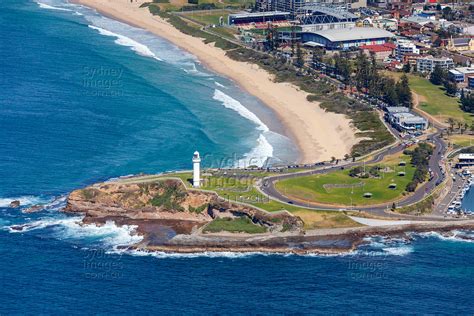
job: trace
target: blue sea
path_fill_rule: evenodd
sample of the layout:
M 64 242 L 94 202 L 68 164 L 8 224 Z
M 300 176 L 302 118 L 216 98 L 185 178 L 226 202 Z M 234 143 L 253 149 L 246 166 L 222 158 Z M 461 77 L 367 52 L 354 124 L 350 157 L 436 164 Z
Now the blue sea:
M 117 250 L 117 246 L 132 244 L 140 240 L 133 232 L 133 227 L 116 227 L 112 222 L 100 227 L 78 225 L 80 218 L 60 214 L 67 193 L 77 188 L 122 175 L 189 169 L 193 151 L 200 150 L 207 167 L 294 162 L 298 153 L 274 114 L 253 97 L 240 90 L 234 83 L 205 69 L 194 56 L 147 32 L 104 17 L 92 10 L 60 0 L 0 0 L 0 314 L 339 314 L 449 314 L 472 315 L 474 311 L 474 243 L 455 236 L 449 238 L 433 233 L 413 235 L 410 239 L 369 238 L 365 246 L 350 254 L 330 256 L 291 256 L 254 254 L 208 253 L 192 255 L 152 254 Z M 21 209 L 38 203 L 45 204 L 45 209 L 38 213 L 24 214 Z M 21 210 L 8 207 L 11 200 L 20 200 Z M 27 228 L 19 233 L 14 226 L 25 224 Z M 458 236 L 473 236 L 473 232 L 458 232 Z

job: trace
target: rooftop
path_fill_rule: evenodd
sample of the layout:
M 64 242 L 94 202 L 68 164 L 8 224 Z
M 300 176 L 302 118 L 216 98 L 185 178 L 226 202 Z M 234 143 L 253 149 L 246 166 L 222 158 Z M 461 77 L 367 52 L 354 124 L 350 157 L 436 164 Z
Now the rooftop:
M 250 13 L 244 12 L 240 13 L 230 14 L 231 17 L 236 18 L 256 17 L 264 17 L 280 15 L 290 15 L 290 13 L 288 12 L 274 11 L 270 11 L 272 12 L 258 12 Z
M 318 31 L 308 32 L 324 37 L 333 42 L 355 40 L 366 39 L 387 38 L 391 38 L 395 36 L 395 35 L 385 30 L 377 28 L 365 27 L 352 27 L 354 28 L 336 29 L 324 30 Z
M 473 160 L 474 158 L 474 153 L 461 153 L 459 156 L 459 160 Z
M 456 74 L 465 74 L 463 75 L 469 74 L 473 74 L 474 72 L 474 68 L 472 67 L 460 67 L 450 70 L 451 73 Z
M 386 108 L 387 112 L 392 113 L 409 113 L 409 108 L 405 107 L 388 107 Z
M 363 45 L 358 48 L 362 49 L 367 50 L 371 52 L 387 52 L 392 51 L 395 47 L 395 45 L 391 43 L 384 43 L 386 44 L 374 45 Z

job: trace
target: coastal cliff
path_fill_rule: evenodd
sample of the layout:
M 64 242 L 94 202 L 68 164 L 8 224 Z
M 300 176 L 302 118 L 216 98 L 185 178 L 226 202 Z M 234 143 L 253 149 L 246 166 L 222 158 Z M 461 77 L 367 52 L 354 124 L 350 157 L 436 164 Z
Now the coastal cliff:
M 144 240 L 141 244 L 140 248 L 163 247 L 171 245 L 185 245 L 195 248 L 218 246 L 211 240 L 218 241 L 221 247 L 226 239 L 234 246 L 243 245 L 242 241 L 249 237 L 262 236 L 268 237 L 278 234 L 288 234 L 297 235 L 302 234 L 304 223 L 300 218 L 285 211 L 270 213 L 257 208 L 224 200 L 215 193 L 201 190 L 187 189 L 180 180 L 164 180 L 151 183 L 135 183 L 111 182 L 96 184 L 73 192 L 69 195 L 64 212 L 84 214 L 83 224 L 102 224 L 108 221 L 113 221 L 118 225 L 137 225 L 137 233 L 144 236 Z
M 375 235 L 396 236 L 404 236 L 406 232 L 425 232 L 429 231 L 448 232 L 453 229 L 473 228 L 473 221 L 447 222 L 427 222 L 409 225 L 398 225 L 387 227 L 359 227 L 339 229 L 323 229 L 304 232 L 304 224 L 301 218 L 286 211 L 268 212 L 245 204 L 229 202 L 213 192 L 186 188 L 180 179 L 167 179 L 151 182 L 141 182 L 133 179 L 121 180 L 96 184 L 73 192 L 69 195 L 64 212 L 84 214 L 83 223 L 99 225 L 112 221 L 117 225 L 127 225 L 136 227 L 135 233 L 144 237 L 140 243 L 126 248 L 144 251 L 159 251 L 189 253 L 211 251 L 292 253 L 300 254 L 311 253 L 334 254 L 353 250 L 363 242 L 364 237 Z

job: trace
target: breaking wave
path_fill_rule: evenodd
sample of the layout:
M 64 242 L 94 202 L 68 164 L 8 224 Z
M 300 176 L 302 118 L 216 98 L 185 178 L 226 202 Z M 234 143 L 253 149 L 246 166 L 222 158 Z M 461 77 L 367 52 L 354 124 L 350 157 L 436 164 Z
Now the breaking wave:
M 110 248 L 121 246 L 133 245 L 141 241 L 143 238 L 136 234 L 136 227 L 126 225 L 122 226 L 118 226 L 112 221 L 108 221 L 103 225 L 99 226 L 92 224 L 82 224 L 82 217 L 73 216 L 75 217 L 55 218 L 44 218 L 21 225 L 13 225 L 8 228 L 11 233 L 24 233 L 47 228 L 51 230 L 50 234 L 54 237 L 61 240 L 77 241 L 81 241 L 94 244 L 97 243 Z
M 48 4 L 37 1 L 36 2 L 40 8 L 45 9 L 51 10 L 64 11 L 72 11 L 72 10 L 64 8 L 52 6 L 53 5 L 48 5 Z
M 10 203 L 13 201 L 18 201 L 20 202 L 20 206 L 30 206 L 40 204 L 50 203 L 51 202 L 51 198 L 44 197 L 40 196 L 27 195 L 25 196 L 14 197 L 6 198 L 0 198 L 0 208 L 5 208 L 9 207 Z
M 459 230 L 455 230 L 448 233 L 444 234 L 442 234 L 437 232 L 433 232 L 419 233 L 413 234 L 414 236 L 418 236 L 422 238 L 436 238 L 443 241 L 460 242 L 474 243 L 474 232 L 472 231 Z
M 238 113 L 241 116 L 251 121 L 256 124 L 258 129 L 262 131 L 269 131 L 269 129 L 254 113 L 249 110 L 238 101 L 229 96 L 221 91 L 215 88 L 213 99 L 221 102 L 226 108 L 231 109 Z
M 102 28 L 91 25 L 88 25 L 88 27 L 97 31 L 102 35 L 112 37 L 116 37 L 115 43 L 122 46 L 130 47 L 134 51 L 140 55 L 153 58 L 157 60 L 163 61 L 153 53 L 147 46 L 140 43 L 130 38 L 107 30 Z
M 244 159 L 242 159 L 237 162 L 235 167 L 247 167 L 251 165 L 263 166 L 268 159 L 269 158 L 273 157 L 273 153 L 274 149 L 265 136 L 266 133 L 271 133 L 267 125 L 262 122 L 254 113 L 249 110 L 238 101 L 229 96 L 218 89 L 215 89 L 213 99 L 222 103 L 224 107 L 232 110 L 238 113 L 238 114 L 257 125 L 256 129 L 262 132 L 257 139 L 257 145 L 249 152 L 244 155 Z

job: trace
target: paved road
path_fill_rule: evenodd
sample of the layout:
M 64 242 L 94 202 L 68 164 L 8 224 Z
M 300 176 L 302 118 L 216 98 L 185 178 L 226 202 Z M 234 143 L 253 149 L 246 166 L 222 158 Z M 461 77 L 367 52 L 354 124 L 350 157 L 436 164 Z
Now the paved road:
M 310 208 L 328 210 L 340 210 L 340 207 L 334 207 L 314 202 L 305 202 L 293 200 L 285 196 L 275 189 L 275 182 L 282 180 L 304 176 L 319 174 L 324 174 L 345 168 L 350 168 L 363 165 L 363 162 L 353 162 L 340 165 L 334 165 L 330 167 L 322 169 L 311 170 L 297 173 L 278 175 L 265 178 L 260 183 L 259 188 L 262 192 L 274 199 L 287 204 Z M 435 126 L 436 132 L 428 136 L 428 138 L 434 146 L 434 150 L 429 162 L 429 167 L 432 171 L 433 175 L 428 182 L 424 183 L 414 194 L 400 201 L 397 206 L 404 206 L 412 204 L 422 200 L 425 196 L 433 191 L 443 180 L 444 176 L 440 167 L 440 163 L 446 151 L 446 145 L 440 136 L 441 131 L 439 126 Z M 402 144 L 398 144 L 383 151 L 375 155 L 371 160 L 365 163 L 376 163 L 382 161 L 387 156 L 403 151 L 406 147 Z M 376 206 L 366 206 L 356 207 L 358 209 L 370 212 L 379 215 L 387 216 L 385 210 L 391 207 L 392 203 Z

